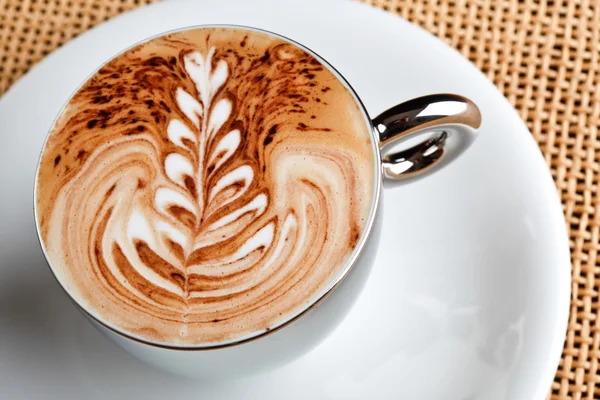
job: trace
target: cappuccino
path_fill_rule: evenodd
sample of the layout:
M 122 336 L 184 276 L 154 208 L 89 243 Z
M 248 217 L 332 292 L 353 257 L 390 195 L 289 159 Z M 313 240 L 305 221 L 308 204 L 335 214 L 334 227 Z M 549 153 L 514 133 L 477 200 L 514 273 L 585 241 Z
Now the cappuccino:
M 169 346 L 210 346 L 242 340 L 277 327 L 311 305 L 342 273 L 363 233 L 372 206 L 376 165 L 370 126 L 355 97 L 335 73 L 308 52 L 277 36 L 241 28 L 199 28 L 164 35 L 133 47 L 106 63 L 75 93 L 54 123 L 43 151 L 37 177 L 36 206 L 38 228 L 49 263 L 61 285 L 89 315 L 113 329 L 141 340 Z

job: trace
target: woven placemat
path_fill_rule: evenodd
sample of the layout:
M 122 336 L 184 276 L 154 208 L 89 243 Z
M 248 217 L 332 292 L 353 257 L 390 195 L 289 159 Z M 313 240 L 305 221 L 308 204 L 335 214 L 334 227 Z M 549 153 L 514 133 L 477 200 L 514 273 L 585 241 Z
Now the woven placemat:
M 573 288 L 570 318 L 563 356 L 551 390 L 550 399 L 600 399 L 600 322 L 598 318 L 600 273 L 599 245 L 600 225 L 600 206 L 598 192 L 600 176 L 600 141 L 597 137 L 600 125 L 600 0 L 471 0 L 362 0 L 397 14 L 426 29 L 457 49 L 487 75 L 513 104 L 532 132 L 549 165 L 561 198 L 569 229 L 572 262 Z M 156 0 L 0 0 L 0 95 L 33 65 L 54 49 L 93 26 L 120 13 Z

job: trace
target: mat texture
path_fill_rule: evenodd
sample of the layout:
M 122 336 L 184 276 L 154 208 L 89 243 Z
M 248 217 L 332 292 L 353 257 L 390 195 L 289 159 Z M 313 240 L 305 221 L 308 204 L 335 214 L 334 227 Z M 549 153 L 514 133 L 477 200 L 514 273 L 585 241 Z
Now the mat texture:
M 562 359 L 550 392 L 550 399 L 600 399 L 600 328 L 599 309 L 600 259 L 600 207 L 598 189 L 600 177 L 600 141 L 597 137 L 600 125 L 600 0 L 361 0 L 396 14 L 426 29 L 457 49 L 487 75 L 513 104 L 532 132 L 549 165 L 561 198 L 569 229 L 572 260 L 573 287 L 570 318 Z M 154 0 L 0 0 L 0 95 L 37 62 L 54 49 L 93 26 L 120 13 L 148 3 Z

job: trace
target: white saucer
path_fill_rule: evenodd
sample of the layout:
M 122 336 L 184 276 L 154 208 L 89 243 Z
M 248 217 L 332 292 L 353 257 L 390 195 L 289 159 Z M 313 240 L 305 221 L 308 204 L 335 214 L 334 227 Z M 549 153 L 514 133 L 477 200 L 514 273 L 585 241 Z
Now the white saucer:
M 457 53 L 427 33 L 387 13 L 351 2 L 308 0 L 289 1 L 259 0 L 164 2 L 123 15 L 81 36 L 48 57 L 0 99 L 0 381 L 0 398 L 155 399 L 421 399 L 544 399 L 557 367 L 566 329 L 570 289 L 570 265 L 565 224 L 553 182 L 535 143 L 512 107 L 484 76 Z M 350 315 L 320 347 L 295 363 L 266 375 L 234 382 L 199 383 L 172 376 L 143 365 L 106 340 L 81 317 L 53 279 L 46 266 L 35 236 L 32 207 L 33 175 L 39 151 L 51 121 L 72 92 L 99 64 L 137 41 L 160 32 L 189 25 L 227 23 L 256 26 L 277 32 L 303 43 L 330 61 L 352 83 L 373 116 L 396 103 L 427 93 L 452 92 L 468 96 L 479 105 L 484 119 L 479 140 L 459 161 L 428 179 L 385 191 L 383 238 L 377 260 L 365 289 Z

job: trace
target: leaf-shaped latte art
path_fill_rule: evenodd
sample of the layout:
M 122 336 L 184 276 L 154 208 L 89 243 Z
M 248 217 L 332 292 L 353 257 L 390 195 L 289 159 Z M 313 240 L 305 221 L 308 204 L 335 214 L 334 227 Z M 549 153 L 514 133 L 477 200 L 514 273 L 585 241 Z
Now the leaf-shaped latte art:
M 169 344 L 216 344 L 271 329 L 312 302 L 343 269 L 358 240 L 367 219 L 372 199 L 374 168 L 368 127 L 353 97 L 338 79 L 309 54 L 282 40 L 262 33 L 216 28 L 180 32 L 159 38 L 127 51 L 100 69 L 76 94 L 57 121 L 44 152 L 38 178 L 37 203 L 40 230 L 50 263 L 62 284 L 83 307 L 105 323 L 141 338 Z

